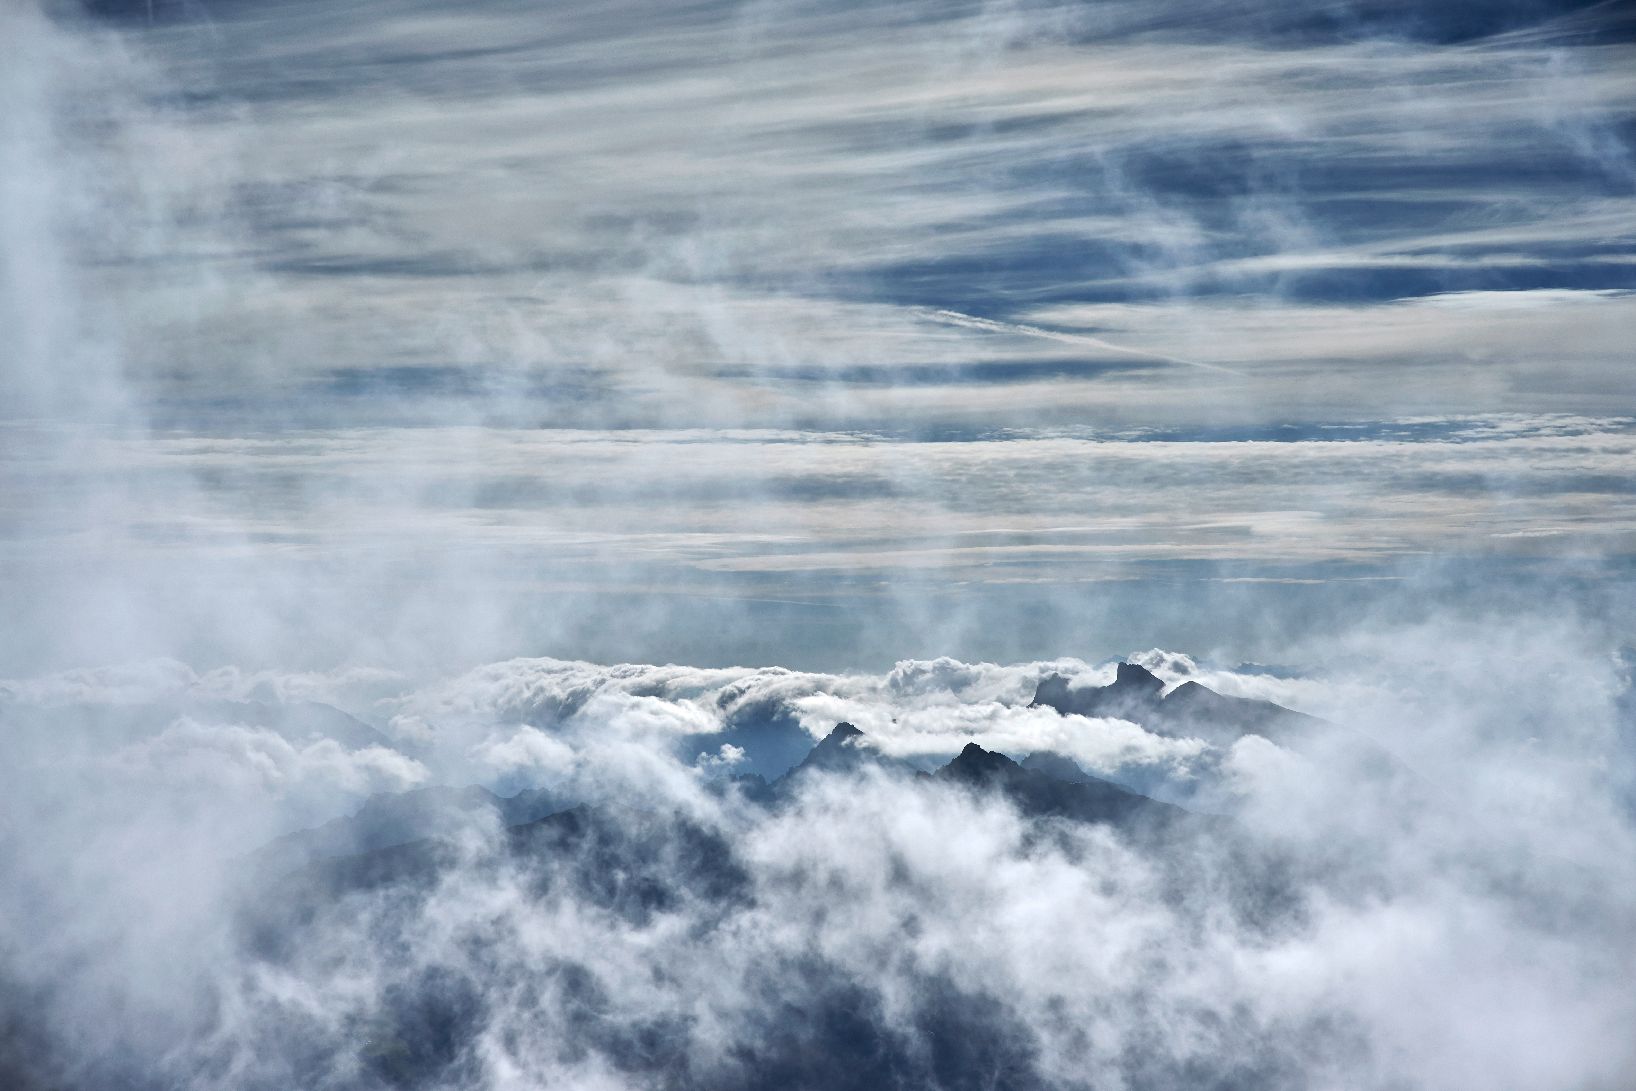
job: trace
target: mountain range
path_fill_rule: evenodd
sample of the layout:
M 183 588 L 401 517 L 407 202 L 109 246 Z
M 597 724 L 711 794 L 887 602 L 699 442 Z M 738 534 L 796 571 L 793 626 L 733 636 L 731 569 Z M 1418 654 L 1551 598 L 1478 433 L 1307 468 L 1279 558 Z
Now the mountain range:
M 1271 929 L 1303 912 L 1283 859 L 1240 838 L 1231 819 L 1190 812 L 1088 773 L 1068 756 L 1040 751 L 1020 762 L 972 741 L 943 766 L 928 771 L 884 753 L 855 725 L 840 722 L 791 769 L 772 780 L 751 773 L 711 781 L 712 790 L 743 805 L 714 818 L 633 800 L 572 804 L 541 791 L 503 798 L 480 788 L 430 788 L 371 799 L 357 814 L 279 840 L 248 859 L 237 933 L 245 948 L 270 967 L 301 967 L 323 949 L 320 937 L 361 929 L 378 943 L 414 942 L 401 930 L 433 913 L 458 889 L 506 889 L 532 900 L 620 921 L 636 936 L 683 916 L 693 929 L 730 929 L 756 917 L 770 875 L 752 845 L 758 823 L 807 820 L 807 790 L 829 780 L 868 780 L 875 789 L 956 793 L 1005 802 L 1026 822 L 1024 837 L 1071 847 L 1087 828 L 1109 828 L 1145 859 L 1166 901 L 1183 906 L 1208 892 L 1232 916 Z M 925 978 L 912 1003 L 910 1034 L 891 1029 L 877 997 L 858 989 L 842 968 L 822 962 L 767 968 L 769 1019 L 706 1078 L 689 1071 L 692 1028 L 608 1018 L 599 984 L 576 965 L 518 967 L 517 974 L 545 973 L 561 995 L 552 1013 L 590 1050 L 645 1086 L 840 1088 L 906 1086 L 1038 1088 L 1050 1086 L 1027 1051 L 1028 1032 L 983 998 L 940 976 Z M 484 1024 L 487 983 L 440 975 L 381 998 L 379 1017 L 359 1032 L 360 1086 L 458 1086 Z M 1128 666 L 1112 685 L 1091 691 L 1042 682 L 1038 703 L 1146 715 L 1173 699 Z M 1310 719 L 1257 701 L 1227 705 L 1239 715 L 1223 733 L 1267 722 L 1293 733 Z M 1132 1087 L 1182 1086 L 1185 1072 L 1133 1074 Z M 779 1008 L 776 989 L 787 987 L 798 976 L 805 999 L 797 1009 Z M 499 938 L 481 957 L 499 969 L 512 965 L 510 942 Z M 1208 698 L 1185 697 L 1165 711 L 1174 726 L 1178 707 L 1196 715 Z M 316 1072 L 334 1059 L 316 1050 L 309 1063 Z M 842 921 L 847 905 L 824 907 Z M 823 805 L 848 807 L 845 793 Z
M 742 774 L 716 782 L 717 791 L 734 791 L 755 803 L 776 807 L 812 775 L 850 775 L 866 769 L 1004 794 L 1024 813 L 1120 824 L 1173 821 L 1185 808 L 1123 784 L 1089 774 L 1068 756 L 1045 751 L 1030 754 L 1020 762 L 972 742 L 944 766 L 930 773 L 884 753 L 855 725 L 842 721 L 782 775 Z M 1120 663 L 1111 685 L 1079 688 L 1058 674 L 1040 681 L 1031 704 L 1067 715 L 1124 719 L 1166 736 L 1200 738 L 1222 748 L 1251 733 L 1298 751 L 1324 741 L 1354 738 L 1337 725 L 1264 701 L 1221 695 L 1192 680 L 1165 692 L 1165 682 L 1139 664 Z M 516 829 L 569 809 L 574 800 L 536 789 L 504 798 L 478 786 L 460 788 L 436 786 L 371 797 L 357 813 L 280 838 L 251 857 L 255 868 L 286 872 L 317 860 L 356 856 L 425 839 L 452 838 L 477 824 Z M 781 752 L 789 749 L 781 735 Z

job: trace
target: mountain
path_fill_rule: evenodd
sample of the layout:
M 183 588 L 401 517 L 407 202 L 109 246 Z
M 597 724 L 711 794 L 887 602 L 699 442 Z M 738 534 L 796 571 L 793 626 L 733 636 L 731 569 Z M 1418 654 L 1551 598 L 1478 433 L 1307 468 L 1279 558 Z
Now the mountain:
M 583 806 L 571 807 L 545 790 L 526 791 L 505 799 L 479 786 L 457 788 L 434 786 L 370 797 L 354 814 L 276 839 L 245 859 L 253 871 L 263 876 L 303 872 L 328 876 L 318 885 L 331 889 L 393 881 L 409 874 L 432 873 L 455 859 L 454 842 L 466 831 L 503 828 L 514 852 L 556 843 L 543 835 L 592 814 Z M 1123 822 L 1134 818 L 1187 813 L 1182 808 L 1155 800 L 1085 773 L 1068 758 L 1043 753 L 1032 755 L 1024 765 L 972 743 L 928 779 L 973 788 L 1003 790 L 1025 813 L 1055 815 L 1096 822 Z M 716 782 L 716 791 L 735 791 L 753 803 L 776 806 L 792 798 L 803 777 L 818 773 L 844 775 L 875 767 L 909 775 L 917 771 L 907 763 L 880 753 L 853 724 L 842 722 L 812 748 L 802 762 L 771 785 L 758 775 L 743 775 Z
M 374 746 L 404 750 L 403 744 L 388 739 L 374 728 L 342 710 L 327 704 L 312 701 L 196 700 L 184 704 L 187 713 L 198 719 L 220 723 L 241 723 L 268 728 L 295 742 L 316 738 L 332 739 L 349 749 L 359 749 Z
M 1054 674 L 1039 682 L 1032 705 L 1050 707 L 1064 714 L 1075 714 L 1090 717 L 1112 717 L 1136 721 L 1135 716 L 1151 713 L 1158 705 L 1164 682 L 1140 665 L 1121 662 L 1116 669 L 1116 681 L 1104 687 L 1070 688 L 1067 678 Z
M 1222 695 L 1195 681 L 1186 681 L 1165 695 L 1163 680 L 1138 664 L 1122 663 L 1117 666 L 1115 681 L 1108 686 L 1074 688 L 1065 677 L 1053 674 L 1039 683 L 1031 707 L 1049 707 L 1064 715 L 1119 718 L 1133 722 L 1154 733 L 1177 737 L 1195 737 L 1225 748 L 1244 735 L 1255 734 L 1294 748 L 1335 735 L 1340 729 L 1326 721 L 1266 701 Z
M 827 736 L 811 749 L 806 757 L 796 766 L 794 770 L 850 771 L 868 763 L 875 752 L 863 744 L 864 733 L 849 722 L 841 722 L 836 725 Z
M 979 790 L 1002 792 L 1027 816 L 1055 816 L 1096 823 L 1166 825 L 1193 816 L 1182 808 L 1135 793 L 1110 782 L 1084 774 L 1071 760 L 1054 755 L 1043 757 L 1029 769 L 1000 753 L 986 750 L 974 742 L 968 744 L 959 755 L 932 775 L 936 780 Z M 1068 777 L 1068 767 L 1079 774 L 1077 779 Z
M 483 969 L 478 978 L 437 966 L 382 992 L 374 1016 L 358 1028 L 357 1058 L 367 1086 L 437 1087 L 461 1084 L 472 1043 L 485 1032 L 485 1005 L 546 980 L 558 997 L 550 1017 L 564 1021 L 584 1048 L 607 1058 L 630 1081 L 663 1088 L 829 1088 L 917 1087 L 1034 1089 L 1053 1086 L 1027 1049 L 1029 1028 L 935 969 L 915 978 L 908 1029 L 856 985 L 855 969 L 817 957 L 749 965 L 752 989 L 765 999 L 765 1017 L 732 1041 L 730 1063 L 701 1072 L 689 1071 L 692 1031 L 688 1020 L 642 1021 L 609 1011 L 601 982 L 573 959 L 539 962 L 519 955 L 513 934 L 473 935 L 464 953 Z M 322 938 L 366 926 L 374 942 L 389 945 L 421 942 L 424 913 L 448 895 L 451 876 L 478 890 L 497 883 L 518 897 L 610 916 L 639 931 L 684 913 L 701 933 L 732 932 L 758 913 L 757 860 L 736 842 L 737 820 L 760 821 L 753 808 L 720 827 L 688 814 L 638 803 L 573 807 L 508 827 L 477 848 L 440 835 L 312 861 L 269 885 L 247 886 L 238 921 L 238 939 L 261 960 L 294 974 L 328 956 Z M 1162 862 L 1163 837 L 1220 830 L 1214 822 L 1090 776 L 1065 757 L 1034 754 L 1025 765 L 973 743 L 941 768 L 912 783 L 953 792 L 1002 793 L 1026 817 L 1116 824 L 1131 844 Z M 326 847 L 379 834 L 372 822 L 399 833 L 432 814 L 488 815 L 543 802 L 543 795 L 504 801 L 480 788 L 439 788 L 374 799 L 356 815 L 307 833 Z M 907 770 L 907 765 L 881 755 L 852 724 L 838 724 L 793 771 L 769 786 L 758 776 L 739 778 L 766 791 L 774 813 L 814 773 L 840 777 L 881 766 Z M 1261 881 L 1251 868 L 1233 866 L 1228 882 Z M 1254 909 L 1269 903 L 1258 884 L 1242 900 Z M 1225 838 L 1204 838 L 1202 851 L 1230 851 Z M 840 899 L 829 911 L 840 928 L 850 907 Z M 792 1005 L 780 999 L 793 990 L 803 999 Z M 800 868 L 781 881 L 804 881 Z
M 1036 751 L 1019 763 L 1023 769 L 1070 783 L 1084 783 L 1095 779 L 1070 758 L 1050 751 Z
M 1185 734 L 1228 745 L 1243 735 L 1256 734 L 1277 743 L 1296 747 L 1337 730 L 1336 726 L 1320 719 L 1269 702 L 1220 694 L 1195 681 L 1186 681 L 1165 695 L 1160 705 L 1160 723 L 1172 734 Z
M 909 774 L 915 770 L 907 763 L 886 755 L 866 741 L 866 734 L 850 723 L 840 722 L 823 738 L 798 765 L 776 783 L 787 787 L 803 776 L 814 772 L 849 773 L 868 768 L 877 768 Z
M 1394 784 L 1410 798 L 1419 798 L 1424 789 L 1417 776 L 1386 749 L 1358 731 L 1266 701 L 1220 694 L 1191 679 L 1164 693 L 1162 680 L 1138 664 L 1120 663 L 1113 683 L 1107 686 L 1075 688 L 1058 674 L 1040 681 L 1031 707 L 1049 707 L 1065 715 L 1110 716 L 1134 722 L 1150 732 L 1175 738 L 1201 739 L 1218 749 L 1215 755 L 1207 754 L 1195 765 L 1193 777 L 1173 784 L 1158 769 L 1122 771 L 1121 780 L 1128 788 L 1207 811 L 1230 806 L 1230 800 L 1209 800 L 1217 787 L 1212 766 L 1236 741 L 1251 735 L 1262 737 L 1287 750 L 1332 765 L 1337 763 L 1352 767 L 1372 781 Z

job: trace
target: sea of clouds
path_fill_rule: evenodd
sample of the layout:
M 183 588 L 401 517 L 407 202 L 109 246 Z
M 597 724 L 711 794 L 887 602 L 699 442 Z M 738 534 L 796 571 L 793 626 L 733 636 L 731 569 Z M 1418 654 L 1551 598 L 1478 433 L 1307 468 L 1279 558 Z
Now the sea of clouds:
M 1209 743 L 1029 706 L 1038 680 L 1058 672 L 1087 685 L 1111 681 L 1112 664 L 906 661 L 879 675 L 513 660 L 427 680 L 378 669 L 292 674 L 152 662 L 0 682 L 9 758 L 3 771 L 6 1064 L 48 1086 L 571 1086 L 860 1086 L 888 1077 L 902 1086 L 1617 1087 L 1633 1062 L 1629 954 L 1636 931 L 1629 663 L 1561 630 L 1493 637 L 1479 656 L 1447 630 L 1387 633 L 1313 673 L 1208 666 L 1158 649 L 1130 656 L 1172 683 L 1190 679 L 1334 718 L 1386 747 L 1412 776 L 1408 789 L 1338 755 L 1297 754 L 1250 735 L 1219 754 Z M 880 751 L 934 769 L 970 741 L 1015 756 L 1059 750 L 1105 778 L 1139 780 L 1157 765 L 1178 781 L 1205 770 L 1222 781 L 1211 833 L 1155 841 L 1122 828 L 1026 816 L 1005 800 L 887 768 L 804 778 L 771 810 L 726 787 L 734 771 L 782 772 L 788 741 L 744 726 L 794 723 L 814 743 L 844 717 Z M 596 836 L 515 845 L 496 820 L 462 824 L 427 877 L 323 886 L 323 861 L 272 868 L 256 850 L 277 836 L 349 814 L 377 793 L 474 784 L 592 806 Z

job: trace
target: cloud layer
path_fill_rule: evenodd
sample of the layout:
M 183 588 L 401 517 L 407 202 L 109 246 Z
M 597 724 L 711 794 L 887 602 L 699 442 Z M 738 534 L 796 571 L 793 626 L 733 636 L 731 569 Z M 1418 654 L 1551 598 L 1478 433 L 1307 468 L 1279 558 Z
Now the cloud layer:
M 31 670 L 232 645 L 222 661 L 337 659 L 354 635 L 307 608 L 310 588 L 387 641 L 459 612 L 444 662 L 498 657 L 513 649 L 638 658 L 630 647 L 587 646 L 587 614 L 648 599 L 642 655 L 696 658 L 705 631 L 777 627 L 832 605 L 889 634 L 876 656 L 901 655 L 930 615 L 948 643 L 923 654 L 1042 655 L 1047 648 L 952 647 L 960 631 L 1007 627 L 950 618 L 935 588 L 1050 587 L 1097 610 L 1087 586 L 1138 581 L 1149 603 L 1177 579 L 1328 582 L 1413 575 L 1427 556 L 1483 566 L 1495 582 L 1537 577 L 1540 556 L 1629 590 L 1630 102 L 1630 25 L 1615 5 L 1513 4 L 1479 18 L 1376 3 L 1308 10 L 1262 2 L 1232 26 L 1195 4 L 918 4 L 836 10 L 801 3 L 701 4 L 637 15 L 623 6 L 388 3 L 363 12 L 292 0 L 273 4 L 23 6 L 5 16 L 30 61 L 8 73 L 5 219 L 8 401 L 0 452 L 9 491 L 6 588 L 32 629 L 65 631 L 28 650 Z M 819 653 L 792 640 L 774 659 L 836 663 L 833 634 Z M 1127 638 L 1194 642 L 1176 626 Z M 1334 609 L 1316 591 L 1289 614 Z
M 1124 723 L 1027 708 L 1039 678 L 1061 673 L 1084 685 L 1110 682 L 1112 665 L 906 661 L 879 675 L 514 660 L 386 691 L 383 671 L 257 678 L 246 701 L 246 674 L 167 663 L 6 682 L 1 712 L 14 758 L 6 767 L 6 989 L 35 1001 L 0 1059 L 91 1086 L 115 1072 L 135 1086 L 591 1086 L 827 1086 L 889 1078 L 910 1086 L 1306 1086 L 1337 1081 L 1360 1087 L 1613 1087 L 1630 1064 L 1627 950 L 1636 927 L 1630 817 L 1618 785 L 1633 774 L 1626 669 L 1565 629 L 1480 645 L 1452 631 L 1386 633 L 1377 645 L 1335 647 L 1335 665 L 1319 674 L 1214 666 L 1158 649 L 1136 654 L 1172 686 L 1190 680 L 1338 715 L 1392 749 L 1414 777 L 1392 787 L 1339 753 L 1295 754 L 1252 735 L 1225 751 Z M 772 812 L 721 790 L 722 778 L 767 755 L 783 722 L 813 741 L 843 712 L 885 753 L 937 765 L 970 741 L 1015 754 L 1058 748 L 1105 776 L 1221 774 L 1236 794 L 1235 815 L 1160 842 L 1120 828 L 1027 817 L 999 798 L 887 771 L 808 777 Z M 288 874 L 246 851 L 274 834 L 346 813 L 373 792 L 427 782 L 549 790 L 593 805 L 516 833 L 462 820 L 445 847 L 386 849 L 368 871 L 322 863 Z M 382 742 L 350 745 L 311 729 L 315 692 L 350 700 Z M 1555 732 L 1537 735 L 1536 707 L 1560 718 Z

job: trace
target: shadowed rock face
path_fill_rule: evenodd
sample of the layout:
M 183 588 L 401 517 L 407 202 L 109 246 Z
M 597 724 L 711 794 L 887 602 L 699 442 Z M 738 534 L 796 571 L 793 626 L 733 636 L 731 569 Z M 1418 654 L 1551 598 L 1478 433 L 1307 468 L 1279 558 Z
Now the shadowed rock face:
M 1179 737 L 1196 737 L 1225 747 L 1244 735 L 1257 734 L 1284 745 L 1297 747 L 1340 730 L 1323 720 L 1265 701 L 1221 695 L 1194 681 L 1184 682 L 1165 695 L 1163 681 L 1139 665 L 1121 662 L 1114 683 L 1104 687 L 1072 688 L 1064 677 L 1055 674 L 1039 682 L 1032 705 L 1038 707 L 1049 707 L 1065 715 L 1120 718 L 1134 722 L 1152 732 Z
M 1348 728 L 1267 701 L 1222 695 L 1191 679 L 1163 694 L 1163 681 L 1137 664 L 1121 663 L 1113 684 L 1101 687 L 1072 688 L 1059 674 L 1041 680 L 1031 706 L 1051 708 L 1064 715 L 1119 718 L 1138 724 L 1146 731 L 1171 737 L 1203 740 L 1217 749 L 1218 757 L 1246 736 L 1260 736 L 1285 749 L 1324 762 L 1340 760 L 1379 780 L 1395 783 L 1407 801 L 1424 802 L 1423 784 L 1394 756 L 1367 737 Z M 1207 784 L 1208 776 L 1179 787 L 1163 781 L 1124 780 L 1127 787 L 1188 805 L 1196 802 L 1191 790 Z M 1077 767 L 1035 764 L 1037 770 L 1073 782 Z M 1035 755 L 1043 763 L 1058 755 Z
M 809 752 L 806 758 L 796 766 L 796 770 L 836 770 L 853 769 L 877 756 L 875 752 L 861 743 L 864 733 L 849 722 L 841 722 Z
M 1053 708 L 1065 714 L 1075 714 L 1090 717 L 1113 717 L 1142 722 L 1138 717 L 1151 714 L 1158 706 L 1164 682 L 1144 668 L 1136 664 L 1120 663 L 1117 669 L 1115 681 L 1108 686 L 1071 689 L 1067 680 L 1058 674 L 1042 680 L 1037 688 L 1033 705 Z
M 246 870 L 261 875 L 281 875 L 322 864 L 338 875 L 360 867 L 368 873 L 379 867 L 436 870 L 444 845 L 486 830 L 508 829 L 513 837 L 547 819 L 563 824 L 568 801 L 546 790 L 532 790 L 502 798 L 477 785 L 461 788 L 434 786 L 370 797 L 354 814 L 281 837 L 246 858 Z M 1141 795 L 1084 773 L 1069 759 L 1037 753 L 1023 768 L 1004 756 L 973 745 L 936 775 L 947 781 L 1014 788 L 1023 802 L 1033 801 L 1046 811 L 1094 821 L 1114 821 L 1126 816 L 1125 798 L 1143 800 Z M 882 754 L 854 724 L 838 723 L 791 772 L 770 783 L 758 775 L 739 775 L 716 783 L 718 792 L 736 792 L 749 802 L 777 806 L 791 799 L 802 779 L 816 773 L 845 775 L 872 768 L 908 776 L 916 772 L 909 764 Z M 1109 801 L 1095 808 L 1074 800 L 1097 793 Z M 1074 786 L 1079 795 L 1049 786 L 1061 782 Z M 1054 757 L 1057 764 L 1042 769 Z
M 1032 754 L 1019 763 L 1023 769 L 1069 783 L 1082 783 L 1095 779 L 1070 758 L 1048 751 L 1040 751 Z
M 1054 816 L 1089 822 L 1149 827 L 1168 824 L 1188 815 L 1184 809 L 1146 797 L 1079 771 L 1079 779 L 1068 779 L 1064 766 L 1053 764 L 1050 772 L 1024 767 L 1006 756 L 969 743 L 958 756 L 935 774 L 937 779 L 982 790 L 1002 792 L 1018 809 L 1031 816 Z M 1077 770 L 1069 759 L 1060 759 Z
M 1326 735 L 1336 730 L 1333 724 L 1268 702 L 1219 694 L 1193 680 L 1181 684 L 1164 697 L 1159 706 L 1160 723 L 1174 733 L 1190 733 L 1219 743 L 1231 741 L 1246 734 L 1257 734 L 1279 743 L 1298 747 L 1310 737 Z
M 777 783 L 787 785 L 799 777 L 816 772 L 845 773 L 872 767 L 906 774 L 914 771 L 907 763 L 884 754 L 866 741 L 865 734 L 849 722 L 841 722 L 809 752 L 806 758 Z

